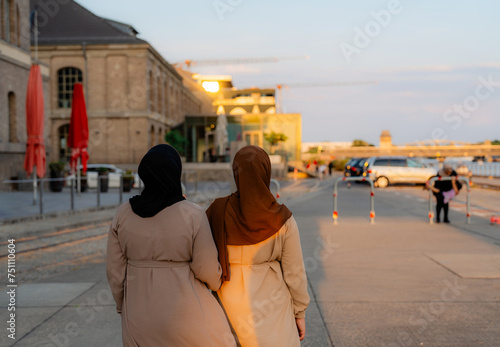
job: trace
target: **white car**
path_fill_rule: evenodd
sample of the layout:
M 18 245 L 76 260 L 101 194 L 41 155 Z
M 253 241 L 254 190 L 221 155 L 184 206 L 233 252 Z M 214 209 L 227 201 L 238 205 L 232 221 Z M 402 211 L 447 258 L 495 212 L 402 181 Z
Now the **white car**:
M 113 165 L 107 164 L 87 164 L 87 184 L 89 188 L 97 188 L 97 181 L 100 169 L 107 169 L 108 175 L 108 188 L 119 188 L 120 184 L 121 176 L 125 175 L 125 171 Z M 139 178 L 136 173 L 134 176 L 134 187 L 138 187 Z M 67 177 L 67 185 L 71 184 L 69 179 L 74 178 L 76 174 L 72 174 Z M 80 170 L 82 167 L 80 165 Z
M 367 165 L 363 174 L 365 177 L 366 175 L 374 181 L 376 186 L 380 188 L 386 188 L 389 184 L 400 183 L 414 183 L 421 184 L 425 183 L 428 179 L 437 174 L 436 170 L 407 157 L 394 157 L 384 156 L 382 157 L 372 157 L 367 160 Z
M 97 181 L 100 169 L 107 169 L 108 175 L 108 188 L 120 188 L 120 183 L 121 177 L 124 173 L 124 171 L 112 165 L 106 164 L 87 164 L 87 183 L 89 188 L 97 188 Z

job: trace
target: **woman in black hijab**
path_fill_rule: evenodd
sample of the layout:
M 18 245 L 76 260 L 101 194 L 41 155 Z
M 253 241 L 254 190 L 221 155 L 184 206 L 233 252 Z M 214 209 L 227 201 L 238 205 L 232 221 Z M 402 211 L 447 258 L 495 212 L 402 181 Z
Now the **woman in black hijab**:
M 139 175 L 146 187 L 140 195 L 136 196 L 120 206 L 113 220 L 108 237 L 107 256 L 107 278 L 116 303 L 117 311 L 122 317 L 122 337 L 124 346 L 212 346 L 235 347 L 236 343 L 221 307 L 209 290 L 216 290 L 220 287 L 222 271 L 206 214 L 199 206 L 185 200 L 182 194 L 180 178 L 182 167 L 179 155 L 174 148 L 168 145 L 159 145 L 152 148 L 144 157 L 139 166 Z
M 156 146 L 149 150 L 147 154 L 142 159 L 138 169 L 139 176 L 145 185 L 145 189 L 142 191 L 141 195 L 135 196 L 129 200 L 133 211 L 138 215 L 144 218 L 155 216 L 160 211 L 167 207 L 185 199 L 182 194 L 181 181 L 182 164 L 178 152 L 170 145 L 163 144 Z

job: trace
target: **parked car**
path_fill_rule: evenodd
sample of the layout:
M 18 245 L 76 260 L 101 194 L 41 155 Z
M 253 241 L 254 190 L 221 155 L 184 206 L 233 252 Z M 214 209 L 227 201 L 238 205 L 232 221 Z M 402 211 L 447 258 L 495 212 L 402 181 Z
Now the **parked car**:
M 354 177 L 363 175 L 363 170 L 365 162 L 368 158 L 352 158 L 346 165 L 344 169 L 344 176 L 348 177 L 350 176 Z
M 344 176 L 348 177 L 351 176 L 351 167 L 352 167 L 361 159 L 359 158 L 352 157 L 345 165 L 344 168 Z
M 125 175 L 125 171 L 113 165 L 109 164 L 87 164 L 87 184 L 89 188 L 97 188 L 97 182 L 98 176 L 100 171 L 107 171 L 108 179 L 108 188 L 119 188 L 120 184 L 121 176 Z M 139 178 L 136 172 L 134 175 L 134 182 L 133 187 L 137 187 L 139 182 Z M 76 176 L 72 174 L 66 177 L 70 178 L 74 177 Z M 66 183 L 69 185 L 69 181 Z M 80 165 L 80 170 L 82 167 Z M 142 187 L 144 186 L 142 183 Z
M 371 157 L 366 162 L 366 176 L 372 179 L 377 187 L 382 188 L 386 187 L 390 184 L 401 183 L 409 183 L 424 184 L 428 179 L 437 174 L 436 170 L 411 158 L 405 157 L 394 157 L 383 156 L 379 157 Z

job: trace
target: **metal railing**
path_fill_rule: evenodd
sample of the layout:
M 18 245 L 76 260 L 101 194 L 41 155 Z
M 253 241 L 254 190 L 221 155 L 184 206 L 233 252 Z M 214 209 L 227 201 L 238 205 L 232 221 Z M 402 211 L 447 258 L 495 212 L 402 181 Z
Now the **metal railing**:
M 433 200 L 432 195 L 433 197 L 433 192 L 431 189 L 435 181 L 450 181 L 454 179 L 461 181 L 467 186 L 466 193 L 466 210 L 467 224 L 470 224 L 471 220 L 470 203 L 470 192 L 471 192 L 469 180 L 467 178 L 458 176 L 460 177 L 433 177 L 429 182 L 429 211 L 428 215 L 430 224 L 433 224 L 434 220 L 434 212 Z
M 271 179 L 271 186 L 273 183 L 276 187 L 276 194 L 275 196 L 277 201 L 279 199 L 281 195 L 280 188 L 280 183 L 275 179 Z
M 60 178 L 42 178 L 18 180 L 6 180 L 1 183 L 8 184 L 28 184 L 33 186 L 33 190 L 24 189 L 24 192 L 33 191 L 33 205 L 39 205 L 39 214 L 43 214 L 45 210 L 44 202 L 45 188 L 44 190 L 45 183 L 56 182 L 61 182 L 60 191 L 55 191 L 56 194 L 62 191 L 64 185 L 69 188 L 69 206 L 71 211 L 75 211 L 75 195 L 79 195 L 80 191 L 76 192 L 77 186 L 77 177 L 64 177 Z M 96 195 L 96 205 L 99 209 L 101 206 L 101 194 L 105 191 L 101 191 L 102 180 L 107 179 L 107 175 L 99 175 L 97 180 Z M 117 203 L 120 204 L 123 202 L 123 186 L 124 176 L 122 175 L 120 179 L 120 183 L 118 189 L 118 199 Z
M 369 178 L 363 177 L 339 177 L 335 182 L 334 186 L 333 195 L 333 216 L 334 224 L 338 224 L 338 195 L 338 183 L 342 181 L 348 182 L 355 181 L 367 182 L 370 183 L 370 224 L 374 224 L 375 215 L 374 204 L 374 185 L 373 181 Z
M 498 162 L 450 162 L 446 161 L 445 164 L 451 165 L 452 168 L 458 172 L 459 167 L 465 166 L 469 170 L 470 174 L 474 176 L 489 177 L 500 177 L 500 163 Z M 427 163 L 431 166 L 435 169 L 438 170 L 442 167 L 442 163 L 437 162 L 433 163 Z

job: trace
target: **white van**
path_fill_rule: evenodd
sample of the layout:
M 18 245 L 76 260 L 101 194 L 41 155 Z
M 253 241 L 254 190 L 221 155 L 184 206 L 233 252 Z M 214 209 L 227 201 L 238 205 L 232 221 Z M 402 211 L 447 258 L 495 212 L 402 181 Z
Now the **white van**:
M 386 187 L 390 184 L 401 183 L 411 183 L 424 184 L 428 179 L 437 174 L 436 170 L 416 161 L 414 159 L 407 157 L 382 156 L 378 157 L 372 157 L 367 160 L 368 165 L 366 167 L 365 175 L 372 179 L 377 187 L 382 188 Z

